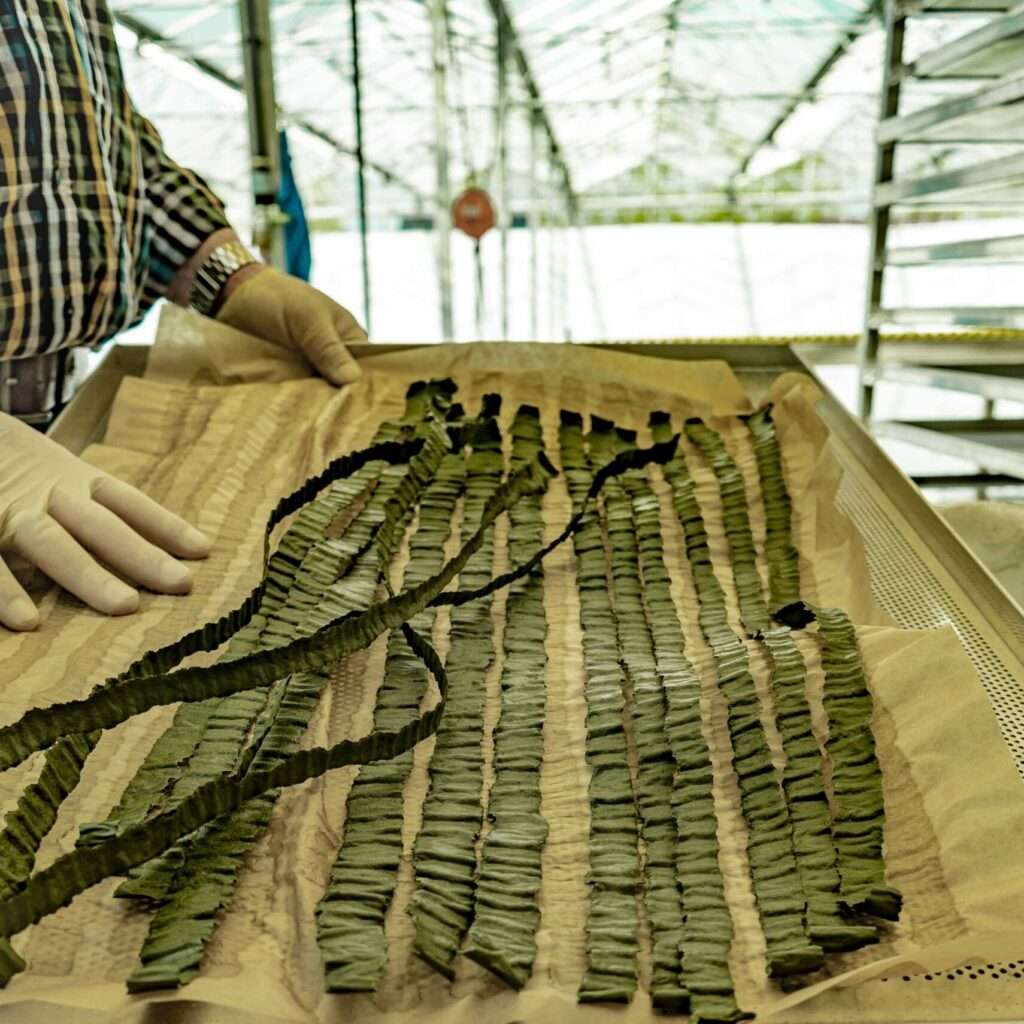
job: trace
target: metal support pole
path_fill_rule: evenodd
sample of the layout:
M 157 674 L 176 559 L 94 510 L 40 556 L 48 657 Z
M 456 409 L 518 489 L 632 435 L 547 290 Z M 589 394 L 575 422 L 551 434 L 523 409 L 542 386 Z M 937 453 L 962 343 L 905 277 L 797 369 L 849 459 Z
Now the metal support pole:
M 507 177 L 507 146 L 506 117 L 508 93 L 506 26 L 503 19 L 498 18 L 495 22 L 496 38 L 496 98 L 495 117 L 496 155 L 495 166 L 500 246 L 500 327 L 502 339 L 508 340 L 509 335 L 508 254 L 508 233 L 509 221 Z
M 357 184 L 358 211 L 360 232 L 362 277 L 364 304 L 364 325 L 367 335 L 371 334 L 371 294 L 369 269 L 365 161 L 362 110 L 362 81 L 359 45 L 358 0 L 350 0 L 352 80 L 353 86 L 355 128 L 356 134 Z
M 530 254 L 530 315 L 529 340 L 534 341 L 538 340 L 539 321 L 538 262 L 539 258 L 538 243 L 538 215 L 539 191 L 537 185 L 537 136 L 538 130 L 532 111 L 529 117 L 529 180 L 530 200 L 528 212 L 528 219 Z
M 283 220 L 277 203 L 280 175 L 271 27 L 269 0 L 239 0 L 239 12 L 244 84 L 247 108 L 254 214 L 254 242 L 267 263 L 280 268 L 284 267 Z
M 875 198 L 879 186 L 893 180 L 895 142 L 888 142 L 876 146 L 870 230 L 865 323 L 857 353 L 859 372 L 859 414 L 864 421 L 869 419 L 872 411 L 875 365 L 878 353 L 879 328 L 873 321 L 874 314 L 881 307 L 888 232 L 890 224 L 890 207 L 877 205 Z M 903 50 L 906 15 L 896 11 L 897 0 L 885 0 L 886 36 L 880 109 L 880 121 L 896 115 L 898 111 L 902 74 Z
M 437 260 L 442 340 L 454 339 L 450 233 L 451 229 L 448 136 L 448 104 L 447 77 L 448 61 L 446 0 L 430 0 L 429 11 L 432 29 L 432 48 L 434 79 L 435 170 L 436 178 L 434 219 L 437 236 Z

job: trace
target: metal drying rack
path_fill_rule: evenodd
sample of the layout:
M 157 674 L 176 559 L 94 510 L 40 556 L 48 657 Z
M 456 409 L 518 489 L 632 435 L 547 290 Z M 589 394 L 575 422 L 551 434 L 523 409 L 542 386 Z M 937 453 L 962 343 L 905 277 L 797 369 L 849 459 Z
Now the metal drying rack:
M 874 597 L 902 628 L 925 629 L 950 626 L 956 631 L 984 686 L 1008 748 L 1024 781 L 1024 613 L 927 501 L 911 480 L 894 464 L 860 422 L 821 386 L 825 395 L 817 410 L 831 433 L 835 455 L 844 471 L 837 504 L 855 521 L 865 543 Z M 975 965 L 949 973 L 866 983 L 856 990 L 868 1011 L 863 1018 L 830 1014 L 828 992 L 800 1010 L 799 1021 L 879 1020 L 949 1020 L 940 996 L 950 982 L 970 985 L 983 1020 L 1024 1019 L 1024 963 Z M 677 360 L 721 359 L 729 364 L 753 400 L 760 399 L 780 372 L 801 372 L 816 380 L 805 346 L 716 342 L 652 341 L 600 345 L 640 355 Z M 114 345 L 53 426 L 49 435 L 76 452 L 102 439 L 116 392 L 124 378 L 145 372 L 147 348 Z M 119 1019 L 141 1024 L 273 1024 L 223 1008 L 185 999 L 170 1003 L 141 1003 L 137 1015 Z M 55 1007 L 40 1003 L 0 1008 L 0 1023 L 50 1024 Z M 886 1006 L 893 986 L 900 986 L 901 1005 L 920 1008 L 919 1016 L 891 1015 Z M 368 344 L 349 346 L 356 357 L 423 346 Z M 85 1011 L 67 1020 L 80 1024 L 109 1020 Z

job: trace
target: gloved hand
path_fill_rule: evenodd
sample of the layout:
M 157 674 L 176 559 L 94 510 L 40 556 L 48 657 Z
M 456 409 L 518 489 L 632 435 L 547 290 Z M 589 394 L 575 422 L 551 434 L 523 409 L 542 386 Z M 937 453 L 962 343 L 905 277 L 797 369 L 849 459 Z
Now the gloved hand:
M 364 342 L 368 337 L 350 312 L 304 281 L 269 268 L 262 268 L 231 290 L 216 316 L 217 320 L 245 332 L 302 354 L 323 377 L 340 387 L 361 377 L 361 369 L 345 347 L 345 342 Z
M 61 446 L 13 417 L 0 414 L 0 623 L 13 630 L 32 630 L 40 620 L 35 607 L 2 558 L 4 552 L 13 552 L 42 569 L 53 580 L 97 610 L 109 614 L 126 614 L 138 609 L 139 594 L 100 565 L 97 559 L 150 590 L 174 594 L 187 594 L 193 583 L 188 569 L 168 554 L 200 559 L 209 553 L 210 543 L 202 533 L 131 486 L 80 460 Z

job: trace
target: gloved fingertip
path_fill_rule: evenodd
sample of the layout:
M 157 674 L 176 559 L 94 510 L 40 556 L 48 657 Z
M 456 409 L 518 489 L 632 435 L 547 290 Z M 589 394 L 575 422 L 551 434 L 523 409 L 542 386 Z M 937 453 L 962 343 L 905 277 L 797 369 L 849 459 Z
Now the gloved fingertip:
M 324 365 L 320 368 L 325 378 L 337 386 L 344 386 L 352 383 L 361 378 L 362 370 L 358 363 L 346 353 L 343 355 L 332 352 L 329 357 L 324 359 Z
M 192 588 L 192 577 L 187 567 L 172 559 L 168 559 L 166 563 L 160 569 L 159 578 L 162 591 L 169 594 L 183 595 L 189 593 Z
M 111 580 L 102 587 L 103 608 L 99 609 L 111 615 L 122 615 L 131 614 L 139 608 L 139 596 L 138 592 L 117 580 Z
M 7 607 L 4 616 L 5 623 L 12 629 L 18 631 L 32 631 L 39 625 L 40 619 L 38 610 L 32 602 L 27 597 L 15 597 Z
M 187 526 L 181 537 L 183 550 L 179 553 L 184 557 L 199 559 L 207 557 L 212 549 L 212 541 L 201 531 L 191 526 Z

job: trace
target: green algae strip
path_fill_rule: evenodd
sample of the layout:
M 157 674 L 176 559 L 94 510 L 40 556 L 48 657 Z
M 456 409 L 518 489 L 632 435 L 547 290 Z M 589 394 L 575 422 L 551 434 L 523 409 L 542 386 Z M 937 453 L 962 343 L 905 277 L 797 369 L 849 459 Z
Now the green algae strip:
M 683 914 L 682 936 L 680 952 L 683 982 L 689 993 L 691 1020 L 705 1024 L 730 1024 L 753 1016 L 737 1006 L 729 961 L 733 928 L 720 865 L 711 755 L 702 730 L 699 680 L 685 653 L 685 641 L 672 594 L 670 576 L 666 565 L 659 502 L 644 473 L 624 473 L 623 486 L 629 495 L 642 581 L 642 595 L 666 702 L 665 729 L 675 763 L 670 804 L 676 825 L 675 867 Z
M 682 915 L 675 871 L 676 824 L 670 806 L 675 765 L 665 730 L 666 703 L 643 602 L 638 563 L 637 539 L 632 519 L 632 509 L 623 477 L 609 483 L 604 496 L 604 510 L 611 563 L 615 617 L 620 649 L 632 695 L 634 740 L 638 761 L 639 811 L 646 854 L 644 866 L 647 914 L 651 929 L 654 958 L 651 991 L 654 1007 L 684 1013 L 688 1004 L 688 992 L 681 981 L 679 949 L 682 941 Z M 632 447 L 636 435 L 625 431 L 614 432 L 610 423 L 594 417 L 589 442 L 592 464 L 604 465 L 618 449 Z
M 788 627 L 773 628 L 761 587 L 743 477 L 718 434 L 699 420 L 687 420 L 686 435 L 698 445 L 717 477 L 743 624 L 749 634 L 763 641 L 771 657 L 773 668 L 771 682 L 777 721 L 786 761 L 781 779 L 793 833 L 793 848 L 807 909 L 806 922 L 809 937 L 826 951 L 852 950 L 877 940 L 877 929 L 844 920 L 839 895 L 840 882 L 832 836 L 832 820 L 822 772 L 821 752 L 815 737 L 806 690 L 806 670 L 803 659 Z
M 177 986 L 188 982 L 198 971 L 205 948 L 218 923 L 217 913 L 230 904 L 240 872 L 250 851 L 269 826 L 278 794 L 272 791 L 262 795 L 233 816 L 211 823 L 182 849 L 180 845 L 154 861 L 142 884 L 152 886 L 154 877 L 167 888 L 165 900 L 153 920 L 140 955 L 142 965 L 127 979 L 130 992 Z M 297 571 L 297 595 L 306 598 L 299 623 L 293 627 L 292 636 L 308 635 L 331 620 L 351 610 L 363 610 L 371 604 L 381 575 L 392 556 L 398 530 L 384 531 L 383 524 L 406 523 L 422 491 L 441 463 L 449 441 L 443 424 L 428 418 L 415 427 L 425 442 L 404 473 L 384 472 L 365 513 L 370 525 L 356 521 L 349 528 L 355 537 L 325 538 L 313 546 Z M 297 749 L 331 676 L 325 671 L 295 673 L 284 680 L 272 720 L 267 723 L 260 743 L 242 751 L 240 735 L 214 762 L 214 774 L 266 770 Z M 420 412 L 410 401 L 406 421 Z M 190 787 L 174 801 L 178 803 L 197 787 Z M 249 721 L 242 722 L 242 731 L 248 732 Z
M 898 920 L 902 901 L 900 893 L 886 884 L 883 854 L 884 826 L 884 806 L 881 774 L 871 725 L 873 705 L 854 627 L 843 611 L 834 609 L 815 609 L 821 646 L 825 686 L 824 706 L 830 723 L 826 747 L 832 766 L 832 785 L 835 808 L 833 834 L 836 845 L 842 902 L 850 911 L 867 913 L 889 920 Z
M 347 801 L 343 839 L 331 870 L 328 887 L 317 908 L 318 941 L 325 969 L 325 988 L 332 992 L 374 992 L 386 966 L 387 952 L 384 923 L 394 893 L 402 851 L 403 787 L 412 765 L 411 751 L 393 760 L 363 767 L 353 785 Z M 418 584 L 440 568 L 455 509 L 465 481 L 465 462 L 461 453 L 445 455 L 420 504 L 418 526 L 410 542 L 408 563 L 404 575 L 405 586 Z M 412 718 L 426 693 L 428 680 L 425 667 L 410 651 L 399 630 L 393 630 L 389 637 L 384 676 L 378 692 L 372 728 L 390 729 Z M 431 635 L 435 612 L 428 607 L 411 620 L 411 626 L 423 635 Z
M 454 961 L 473 916 L 475 848 L 482 821 L 483 726 L 485 694 L 483 681 L 494 656 L 490 600 L 486 599 L 452 609 L 449 632 L 450 639 L 446 666 L 449 676 L 448 710 L 439 728 L 428 771 L 428 788 L 422 807 L 422 822 L 413 851 L 414 890 L 409 908 L 415 931 L 413 946 L 415 954 L 447 978 L 454 978 Z M 504 467 L 498 423 L 492 418 L 483 423 L 472 438 L 472 453 L 468 456 L 462 529 L 475 529 L 500 482 Z M 460 586 L 475 589 L 486 586 L 493 577 L 494 539 L 490 534 L 460 575 Z
M 742 474 L 728 452 L 720 435 L 698 419 L 688 419 L 685 425 L 686 435 L 701 451 L 715 474 L 721 500 L 724 527 L 731 553 L 731 567 L 738 599 L 741 621 L 749 636 L 768 630 L 773 624 L 763 595 L 761 578 L 757 566 L 756 551 L 749 520 L 746 491 Z
M 757 464 L 766 523 L 765 553 L 769 572 L 771 609 L 773 613 L 801 602 L 799 556 L 792 539 L 792 504 L 787 490 L 779 445 L 770 404 L 746 418 Z
M 540 775 L 544 749 L 545 686 L 547 621 L 544 606 L 544 575 L 539 567 L 510 588 L 506 604 L 500 716 L 494 730 L 494 780 L 490 791 L 487 813 L 492 825 L 482 846 L 476 878 L 474 914 L 464 953 L 516 989 L 522 988 L 530 978 L 536 954 L 536 933 L 540 918 L 538 899 L 542 869 L 542 853 L 549 829 L 541 811 Z M 544 524 L 539 496 L 527 496 L 509 511 L 508 549 L 512 562 L 522 562 L 543 543 Z M 511 469 L 517 470 L 544 450 L 542 427 L 536 407 L 524 405 L 519 408 L 512 425 Z
M 589 904 L 586 925 L 587 968 L 577 996 L 581 1002 L 630 1002 L 637 986 L 638 924 L 637 895 L 641 882 L 635 798 L 628 765 L 627 742 L 624 726 L 624 680 L 617 647 L 614 614 L 609 594 L 603 536 L 597 516 L 590 516 L 574 536 L 582 632 L 587 717 L 586 757 L 590 770 L 589 796 L 591 816 L 590 841 Z M 574 509 L 581 509 L 592 479 L 584 446 L 581 416 L 563 411 L 559 435 L 562 465 Z
M 798 877 L 789 812 L 772 763 L 768 744 L 760 719 L 760 702 L 750 670 L 746 648 L 728 624 L 724 592 L 715 575 L 694 482 L 682 454 L 678 454 L 665 468 L 665 475 L 671 487 L 674 509 L 685 534 L 687 554 L 700 605 L 698 622 L 714 656 L 719 689 L 726 701 L 734 767 L 739 783 L 742 813 L 748 827 L 747 852 L 755 898 L 765 939 L 769 975 L 783 977 L 815 970 L 825 963 L 821 947 L 809 940 L 805 925 L 806 903 L 801 889 L 792 882 Z M 667 415 L 655 413 L 650 420 L 654 438 L 669 436 L 671 431 Z
M 680 949 L 683 937 L 683 918 L 676 874 L 677 827 L 671 804 L 675 763 L 666 732 L 666 702 L 663 681 L 657 668 L 652 639 L 645 612 L 638 559 L 638 539 L 635 532 L 631 502 L 626 490 L 626 477 L 640 475 L 634 471 L 608 483 L 603 500 L 618 642 L 632 698 L 632 727 L 638 767 L 638 807 L 646 856 L 643 864 L 645 901 L 653 949 L 651 996 L 655 1009 L 683 1013 L 689 1008 L 689 995 L 681 977 Z M 592 416 L 592 431 L 588 438 L 591 463 L 595 466 L 605 465 L 618 451 L 634 447 L 635 432 L 614 431 L 612 423 Z

